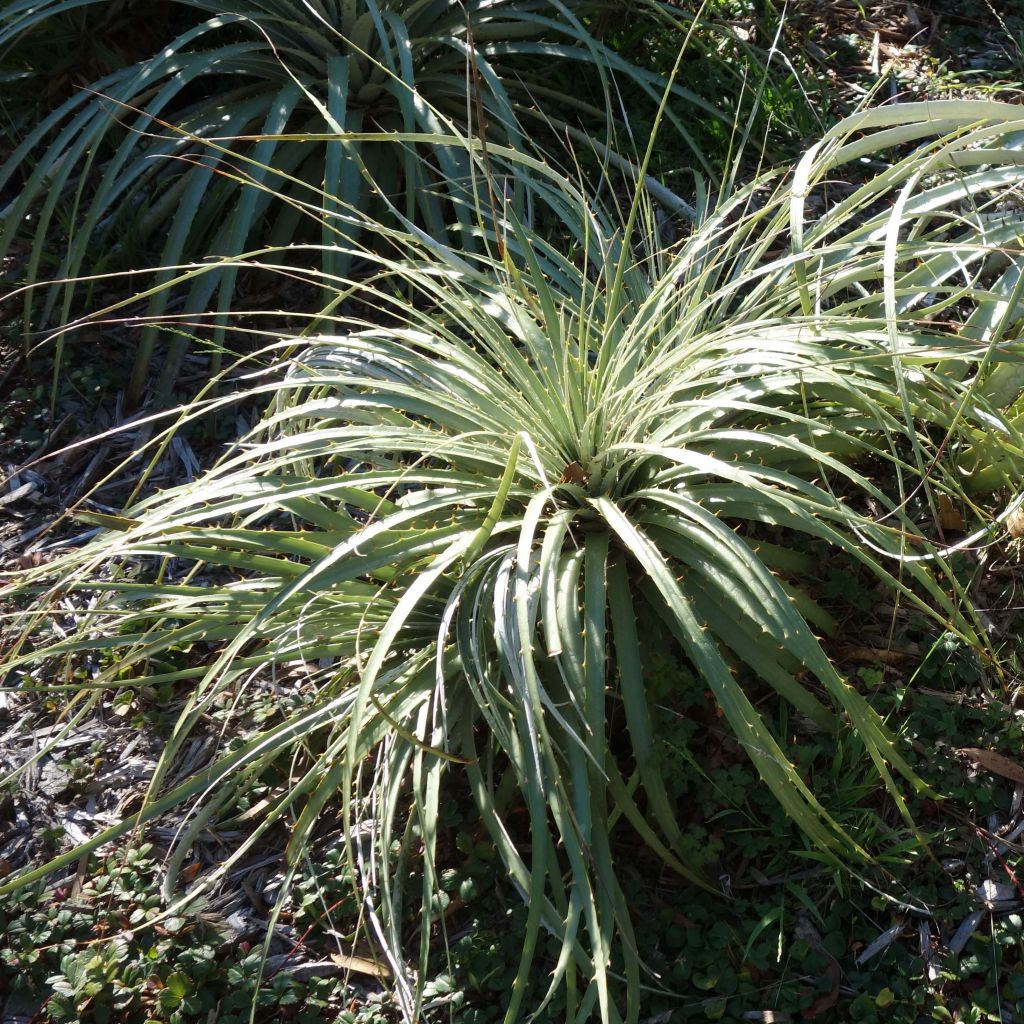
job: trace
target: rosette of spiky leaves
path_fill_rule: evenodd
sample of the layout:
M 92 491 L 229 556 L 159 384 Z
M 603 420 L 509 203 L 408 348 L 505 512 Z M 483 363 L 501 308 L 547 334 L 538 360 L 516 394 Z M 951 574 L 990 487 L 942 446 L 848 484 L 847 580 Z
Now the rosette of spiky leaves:
M 807 151 L 795 170 L 789 203 L 790 242 L 802 312 L 883 322 L 893 358 L 938 341 L 946 356 L 928 364 L 954 390 L 955 426 L 927 456 L 915 442 L 914 459 L 917 471 L 927 474 L 932 463 L 945 459 L 969 493 L 990 493 L 1002 486 L 1019 492 L 1024 374 L 1024 219 L 1019 200 L 1024 160 L 1024 119 L 1010 104 L 954 100 L 912 105 L 898 113 L 886 108 L 865 111 L 844 120 Z M 827 177 L 829 169 L 870 164 L 883 155 L 893 162 L 862 180 L 854 169 L 851 185 L 837 188 Z M 915 412 L 901 386 L 899 394 L 907 423 Z M 987 407 L 1001 415 L 989 421 Z
M 472 248 L 478 217 L 465 150 L 435 143 L 453 130 L 523 149 L 573 132 L 581 148 L 608 156 L 614 100 L 608 86 L 616 75 L 629 76 L 657 105 L 665 80 L 623 60 L 591 35 L 584 22 L 615 0 L 337 0 L 324 4 L 297 4 L 280 0 L 177 0 L 195 18 L 146 59 L 108 74 L 71 97 L 30 131 L 0 170 L 0 190 L 25 178 L 0 225 L 0 257 L 22 238 L 28 255 L 19 264 L 28 283 L 95 273 L 112 256 L 115 271 L 157 259 L 162 267 L 240 253 L 256 244 L 284 245 L 298 239 L 309 222 L 294 203 L 311 201 L 324 210 L 323 242 L 343 244 L 326 255 L 328 273 L 344 276 L 346 243 L 368 226 L 364 214 L 388 221 L 394 208 L 442 240 L 451 236 Z M 46 32 L 49 21 L 87 5 L 78 0 L 8 3 L 0 23 L 0 50 Z M 229 264 L 193 280 L 183 299 L 187 312 L 229 312 L 234 300 L 237 270 Z M 75 286 L 49 287 L 41 304 L 33 290 L 25 293 L 26 333 L 68 318 Z M 559 93 L 547 83 L 552 62 L 597 66 L 606 94 Z M 128 391 L 129 405 L 137 404 L 146 381 L 156 329 L 146 328 Z M 674 97 L 705 117 L 721 117 L 709 101 L 675 88 Z M 161 392 L 173 385 L 185 342 L 179 338 L 164 366 Z M 163 313 L 173 292 L 160 288 L 148 303 L 151 316 Z M 659 11 L 658 3 L 634 0 L 635 16 Z M 552 131 L 533 91 L 561 121 Z M 686 139 L 686 118 L 669 114 Z M 165 269 L 156 282 L 170 281 L 174 272 Z M 63 237 L 51 230 L 63 220 Z
M 531 235 L 508 210 L 500 256 L 462 256 L 410 234 L 402 262 L 379 262 L 377 276 L 352 283 L 346 295 L 377 311 L 374 323 L 338 316 L 333 334 L 314 338 L 263 391 L 271 398 L 265 419 L 198 481 L 145 498 L 92 544 L 20 578 L 20 594 L 44 593 L 18 621 L 36 646 L 14 645 L 4 667 L 23 688 L 55 686 L 88 656 L 93 676 L 75 701 L 99 700 L 104 690 L 168 683 L 187 688 L 188 699 L 140 816 L 89 840 L 93 847 L 198 796 L 207 798 L 170 863 L 168 896 L 187 844 L 248 780 L 291 754 L 289 787 L 275 791 L 266 820 L 222 868 L 226 871 L 275 820 L 294 815 L 289 856 L 298 862 L 322 810 L 337 798 L 351 826 L 373 819 L 372 841 L 353 850 L 370 913 L 401 977 L 404 863 L 423 857 L 421 978 L 429 944 L 439 801 L 446 772 L 465 772 L 486 827 L 529 906 L 521 961 L 506 1019 L 518 1019 L 543 928 L 561 940 L 549 990 L 564 986 L 571 1019 L 638 1019 L 641 963 L 615 867 L 618 836 L 626 832 L 695 885 L 707 883 L 681 856 L 680 824 L 659 769 L 642 635 L 655 624 L 703 681 L 769 790 L 824 857 L 854 862 L 866 854 L 804 782 L 757 704 L 772 690 L 819 730 L 854 730 L 897 808 L 903 788 L 921 784 L 878 716 L 834 668 L 818 639 L 831 620 L 799 584 L 808 540 L 859 560 L 892 593 L 979 646 L 969 607 L 936 537 L 927 497 L 958 494 L 957 454 L 988 442 L 1019 462 L 1020 436 L 981 397 L 992 362 L 1018 359 L 1015 345 L 962 333 L 957 321 L 1004 301 L 999 287 L 984 288 L 979 254 L 994 252 L 990 220 L 967 220 L 965 206 L 990 219 L 1014 182 L 1013 107 L 937 104 L 884 109 L 847 121 L 810 154 L 792 179 L 759 181 L 711 213 L 678 251 L 663 254 L 648 239 L 641 195 L 623 223 L 604 217 L 551 171 L 538 195 L 565 226 L 559 248 Z M 210 710 L 283 671 L 303 673 L 320 697 L 282 723 L 235 742 L 204 770 L 169 788 L 170 767 Z M 863 156 L 872 130 L 879 146 L 922 145 L 808 218 L 837 164 Z M 0 894 L 80 855 L 78 849 L 0 886 Z M 193 665 L 161 667 L 166 653 L 202 648 Z M 945 270 L 954 239 L 967 279 Z M 611 743 L 610 705 L 626 723 Z M 414 988 L 399 986 L 410 1014 L 417 1009 Z M 511 811 L 510 791 L 526 809 L 526 825 Z M 67 635 L 45 638 L 52 615 Z M 124 566 L 160 569 L 129 577 Z

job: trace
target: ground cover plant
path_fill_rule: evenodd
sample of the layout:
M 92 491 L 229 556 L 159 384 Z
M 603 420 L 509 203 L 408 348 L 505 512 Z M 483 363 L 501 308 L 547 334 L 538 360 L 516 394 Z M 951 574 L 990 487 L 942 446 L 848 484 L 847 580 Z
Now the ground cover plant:
M 659 705 L 654 724 L 672 799 L 689 809 L 687 831 L 696 860 L 726 879 L 731 895 L 684 889 L 619 834 L 620 869 L 648 964 L 671 992 L 646 992 L 644 1019 L 738 1022 L 773 1013 L 779 1018 L 871 1021 L 992 1020 L 1021 1011 L 1019 913 L 987 910 L 975 891 L 985 884 L 1010 885 L 999 858 L 1019 871 L 1020 851 L 993 833 L 987 843 L 992 815 L 1011 822 L 1011 783 L 991 776 L 972 780 L 965 765 L 934 756 L 952 735 L 960 742 L 1019 754 L 1020 716 L 1000 701 L 987 701 L 972 676 L 936 666 L 909 688 L 906 676 L 875 663 L 861 673 L 887 678 L 869 692 L 879 711 L 897 705 L 907 733 L 931 753 L 918 766 L 958 804 L 943 811 L 925 800 L 913 803 L 938 861 L 913 848 L 890 846 L 870 883 L 897 892 L 908 905 L 927 908 L 927 915 L 904 910 L 853 879 L 806 861 L 794 867 L 790 832 L 780 814 L 758 799 L 751 768 L 723 738 L 721 724 L 699 683 L 676 666 L 662 665 L 650 679 Z M 373 975 L 344 974 L 353 947 L 335 936 L 358 926 L 351 877 L 335 829 L 318 837 L 279 918 L 278 936 L 269 964 L 261 969 L 258 918 L 247 933 L 220 898 L 162 919 L 158 892 L 162 857 L 153 849 L 87 860 L 69 879 L 25 888 L 0 908 L 5 939 L 0 957 L 0 996 L 8 1013 L 32 1013 L 49 996 L 42 1019 L 127 1020 L 142 1006 L 148 1019 L 246 1021 L 257 998 L 256 1020 L 393 1020 L 396 1009 Z M 515 970 L 525 906 L 497 868 L 497 858 L 467 795 L 455 790 L 442 803 L 439 825 L 442 867 L 435 916 L 449 931 L 429 969 L 427 1017 L 490 1024 L 502 1019 Z M 793 752 L 817 787 L 837 786 L 860 828 L 883 828 L 874 800 L 866 801 L 853 747 L 838 759 L 827 738 L 806 736 Z M 976 927 L 957 956 L 946 948 L 972 918 Z M 925 923 L 933 971 L 929 976 L 922 962 L 920 924 Z M 564 1000 L 555 999 L 539 1019 L 564 1021 Z M 269 896 L 274 887 L 256 873 L 246 883 Z M 549 936 L 542 951 L 557 957 L 557 943 Z M 206 836 L 202 846 L 231 849 L 228 845 Z M 960 805 L 974 813 L 971 821 L 957 820 Z M 867 622 L 888 630 L 884 614 Z M 375 967 L 363 949 L 363 970 Z M 680 753 L 693 750 L 700 767 Z
M 654 748 L 650 639 L 693 668 L 760 777 L 806 838 L 805 855 L 831 865 L 864 863 L 866 840 L 795 767 L 790 729 L 758 708 L 773 689 L 804 731 L 844 735 L 887 793 L 885 842 L 915 843 L 905 795 L 926 790 L 908 755 L 861 693 L 840 676 L 817 640 L 834 620 L 800 585 L 807 538 L 856 560 L 904 604 L 991 659 L 950 557 L 993 534 L 987 523 L 958 545 L 943 539 L 940 508 L 956 499 L 972 514 L 963 482 L 991 489 L 1014 477 L 1021 457 L 1016 421 L 1020 217 L 1005 205 L 1016 184 L 1017 108 L 951 102 L 867 111 L 831 131 L 788 178 L 771 175 L 702 210 L 700 226 L 678 249 L 664 252 L 642 191 L 620 221 L 556 172 L 532 161 L 534 197 L 564 228 L 558 247 L 535 236 L 510 207 L 494 210 L 476 253 L 459 253 L 415 233 L 391 232 L 392 258 L 363 253 L 377 274 L 346 283 L 338 298 L 377 315 L 334 312 L 331 331 L 285 345 L 280 377 L 258 378 L 252 389 L 268 401 L 268 415 L 197 482 L 147 497 L 120 516 L 92 520 L 113 529 L 61 561 L 18 577 L 7 599 L 33 602 L 15 617 L 5 669 L 19 691 L 67 692 L 76 718 L 107 694 L 166 685 L 185 700 L 139 815 L 1 886 L 7 894 L 187 801 L 189 821 L 168 863 L 164 894 L 173 904 L 184 857 L 202 829 L 259 779 L 274 778 L 263 822 L 205 883 L 226 872 L 276 821 L 291 820 L 289 863 L 297 868 L 324 808 L 339 796 L 346 829 L 366 825 L 369 845 L 349 842 L 348 859 L 407 1016 L 422 1008 L 432 939 L 440 799 L 448 775 L 465 778 L 498 857 L 527 901 L 520 964 L 504 1012 L 510 1022 L 558 998 L 571 1019 L 638 1020 L 644 974 L 614 849 L 625 832 L 698 889 L 714 882 L 693 861 Z M 166 788 L 178 756 L 221 704 L 235 705 L 266 676 L 297 670 L 317 694 L 310 705 L 226 748 L 199 774 Z M 404 875 L 416 864 L 421 887 L 418 970 L 408 974 Z M 837 166 L 895 153 L 865 184 L 840 191 L 830 178 Z M 548 991 L 530 991 L 530 971 L 547 931 L 556 935 Z M 487 184 L 490 158 L 477 140 L 454 138 Z M 488 152 L 511 161 L 528 159 L 492 145 Z

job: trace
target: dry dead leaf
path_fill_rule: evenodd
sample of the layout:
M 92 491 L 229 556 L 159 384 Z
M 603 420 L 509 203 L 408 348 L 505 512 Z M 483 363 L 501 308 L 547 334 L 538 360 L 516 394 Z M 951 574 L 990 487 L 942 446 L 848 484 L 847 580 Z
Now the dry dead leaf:
M 1019 903 L 1020 895 L 1014 885 L 1007 883 L 998 883 L 987 880 L 975 888 L 975 894 L 978 899 L 987 909 L 995 911 L 1002 911 L 1013 908 Z
M 88 854 L 83 854 L 79 859 L 73 884 L 71 890 L 70 897 L 73 901 L 78 898 L 87 880 L 88 876 L 89 858 Z
M 829 989 L 821 994 L 813 1004 L 802 1012 L 802 1016 L 806 1019 L 815 1019 L 833 1007 L 839 998 L 842 973 L 839 963 L 833 958 L 826 963 L 826 975 L 829 985 Z
M 1024 510 L 1018 509 L 1006 519 L 1005 524 L 1008 532 L 1011 537 L 1017 539 L 1024 537 Z
M 330 958 L 334 963 L 346 970 L 368 975 L 381 979 L 388 979 L 392 976 L 389 967 L 385 964 L 361 957 L 337 953 L 333 953 Z
M 181 870 L 180 875 L 181 879 L 187 884 L 193 882 L 198 875 L 202 867 L 202 862 L 196 861 L 188 865 Z
M 985 916 L 985 910 L 981 909 L 974 911 L 966 917 L 957 929 L 948 945 L 949 951 L 958 956 L 966 946 L 968 941 L 977 929 Z
M 589 476 L 579 462 L 573 461 L 566 466 L 560 479 L 560 483 L 568 483 L 583 486 L 589 482 Z
M 839 964 L 824 945 L 820 934 L 812 922 L 800 912 L 794 929 L 794 936 L 804 940 L 818 953 L 827 958 L 826 969 L 826 977 L 828 981 L 828 988 L 823 992 L 820 985 L 815 989 L 806 988 L 802 991 L 810 996 L 818 992 L 818 998 L 802 1012 L 803 1019 L 816 1019 L 834 1006 L 839 997 L 842 972 Z
M 1024 784 L 1024 767 L 1001 754 L 994 751 L 981 748 L 966 747 L 957 749 L 957 753 L 975 762 L 986 770 L 1017 783 Z
M 964 528 L 964 521 L 963 517 L 953 504 L 949 496 L 941 493 L 938 498 L 938 514 L 940 526 L 944 530 L 962 532 Z
M 898 664 L 909 658 L 919 658 L 920 651 L 916 644 L 903 646 L 883 648 L 872 646 L 852 646 L 840 648 L 840 654 L 845 659 L 867 662 L 881 662 L 885 664 Z
M 860 966 L 876 955 L 889 947 L 900 935 L 905 925 L 905 921 L 901 920 L 880 934 L 857 955 L 855 965 Z

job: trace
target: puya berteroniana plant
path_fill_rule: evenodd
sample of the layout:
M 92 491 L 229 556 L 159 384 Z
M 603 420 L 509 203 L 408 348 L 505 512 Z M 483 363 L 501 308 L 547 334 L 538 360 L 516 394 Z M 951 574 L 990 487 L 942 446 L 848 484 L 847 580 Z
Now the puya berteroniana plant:
M 6 680 L 17 689 L 64 692 L 77 710 L 113 691 L 169 682 L 186 700 L 140 815 L 88 840 L 92 848 L 185 806 L 183 837 L 169 859 L 166 894 L 170 901 L 188 843 L 256 776 L 293 757 L 293 782 L 276 790 L 265 820 L 221 868 L 223 874 L 277 821 L 290 821 L 289 863 L 299 864 L 323 809 L 340 803 L 347 827 L 371 826 L 351 853 L 374 938 L 386 951 L 407 1017 L 416 1018 L 431 936 L 439 801 L 446 777 L 462 772 L 511 879 L 528 903 L 521 964 L 506 1009 L 510 1024 L 561 990 L 570 1020 L 637 1021 L 646 984 L 615 862 L 623 837 L 698 886 L 709 882 L 680 856 L 680 819 L 658 770 L 641 632 L 656 623 L 709 690 L 764 783 L 821 857 L 854 866 L 869 856 L 808 787 L 757 703 L 773 692 L 816 730 L 853 730 L 897 810 L 908 787 L 924 787 L 885 724 L 829 660 L 820 640 L 831 620 L 800 582 L 808 539 L 857 560 L 895 595 L 983 651 L 984 642 L 927 507 L 963 493 L 961 461 L 989 444 L 1018 467 L 1022 442 L 1011 420 L 985 399 L 985 383 L 1021 360 L 1006 311 L 1009 266 L 1021 266 L 1020 215 L 1005 203 L 1019 183 L 1019 109 L 998 104 L 953 102 L 880 108 L 841 122 L 787 175 L 769 175 L 703 211 L 693 235 L 672 251 L 661 250 L 641 192 L 623 215 L 602 211 L 575 185 L 541 164 L 495 146 L 500 157 L 529 163 L 535 199 L 563 224 L 558 246 L 540 239 L 507 208 L 473 254 L 455 252 L 413 228 L 389 231 L 392 257 L 362 253 L 376 273 L 341 285 L 332 330 L 289 343 L 278 376 L 255 377 L 250 397 L 266 398 L 266 416 L 197 481 L 138 500 L 86 547 L 8 581 L 7 598 L 29 604 L 7 620 Z M 217 701 L 237 701 L 280 671 L 301 672 L 320 697 L 284 722 L 234 741 L 191 780 L 164 785 L 182 749 Z M 421 943 L 412 969 L 402 939 L 410 895 L 400 880 L 412 857 L 423 861 Z M 544 930 L 558 937 L 546 995 L 527 984 Z M 885 153 L 897 155 L 835 196 L 834 171 Z M 79 857 L 81 847 L 0 884 L 1 895 Z M 169 650 L 211 652 L 186 668 L 154 669 Z M 86 659 L 94 666 L 87 690 L 58 683 Z M 480 140 L 454 139 L 487 178 Z M 959 543 L 976 544 L 998 529 L 998 518 Z M 508 812 L 510 790 L 526 808 L 527 825 Z M 626 725 L 611 741 L 612 707 Z
M 621 12 L 622 0 L 346 0 L 297 4 L 283 0 L 179 0 L 178 32 L 142 61 L 116 70 L 73 95 L 29 131 L 0 169 L 0 188 L 15 191 L 0 219 L 0 259 L 17 243 L 22 255 L 11 264 L 27 284 L 62 278 L 66 283 L 24 292 L 25 338 L 37 341 L 45 327 L 65 324 L 79 312 L 80 275 L 137 268 L 138 260 L 159 260 L 158 285 L 174 280 L 174 265 L 237 255 L 259 243 L 280 246 L 309 240 L 310 223 L 287 198 L 317 202 L 324 214 L 313 236 L 323 242 L 327 273 L 343 276 L 358 226 L 390 218 L 392 206 L 436 237 L 470 248 L 476 236 L 466 213 L 471 168 L 462 149 L 437 143 L 453 131 L 534 152 L 541 141 L 552 151 L 567 134 L 606 164 L 618 159 L 610 130 L 618 118 L 614 79 L 625 76 L 655 109 L 666 79 L 624 60 L 591 33 L 587 23 L 606 9 Z M 230 261 L 189 281 L 183 293 L 159 287 L 147 303 L 151 319 L 179 301 L 190 314 L 213 312 L 214 367 L 236 297 L 238 267 Z M 46 34 L 48 23 L 85 6 L 80 0 L 14 1 L 0 14 L 0 52 Z M 685 126 L 693 117 L 727 119 L 708 99 L 673 86 L 679 109 L 668 112 L 694 167 L 702 171 L 707 163 Z M 143 331 L 127 392 L 128 407 L 138 406 L 147 385 L 157 329 L 152 320 Z M 167 399 L 188 343 L 179 335 L 170 341 L 157 392 Z M 628 0 L 634 18 L 678 18 L 658 0 Z M 590 96 L 577 75 L 569 89 L 565 68 L 595 69 Z M 557 125 L 543 111 L 558 111 Z

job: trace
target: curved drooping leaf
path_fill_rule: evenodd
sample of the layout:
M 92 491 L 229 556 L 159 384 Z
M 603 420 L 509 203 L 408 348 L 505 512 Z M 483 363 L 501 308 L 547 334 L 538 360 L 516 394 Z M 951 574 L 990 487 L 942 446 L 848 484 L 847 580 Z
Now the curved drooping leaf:
M 543 931 L 560 939 L 549 995 L 566 981 L 573 1019 L 638 1020 L 641 965 L 615 863 L 622 834 L 698 886 L 709 883 L 685 855 L 680 821 L 658 769 L 643 629 L 663 633 L 708 689 L 768 789 L 823 856 L 850 864 L 867 855 L 797 771 L 759 702 L 772 690 L 817 729 L 854 729 L 897 808 L 904 789 L 922 785 L 884 723 L 830 662 L 818 635 L 831 621 L 802 583 L 808 541 L 859 560 L 892 595 L 982 648 L 983 639 L 929 510 L 930 499 L 959 499 L 966 459 L 990 445 L 1019 472 L 1023 450 L 1012 420 L 985 400 L 985 383 L 1021 357 L 1012 315 L 1001 317 L 1017 252 L 1005 234 L 994 266 L 990 222 L 1011 223 L 1002 205 L 1013 183 L 1017 108 L 905 104 L 844 123 L 786 181 L 761 180 L 713 211 L 681 247 L 665 253 L 586 203 L 570 183 L 539 171 L 535 197 L 564 219 L 568 253 L 533 236 L 508 210 L 502 254 L 464 254 L 391 233 L 402 259 L 376 258 L 376 274 L 348 286 L 382 323 L 336 314 L 332 332 L 310 338 L 260 390 L 269 398 L 265 418 L 199 480 L 146 497 L 89 546 L 25 576 L 18 591 L 36 602 L 16 619 L 22 638 L 4 662 L 10 677 L 30 683 L 41 666 L 74 666 L 89 653 L 102 660 L 89 692 L 152 684 L 154 658 L 202 640 L 208 659 L 156 677 L 185 688 L 188 699 L 160 764 L 148 817 L 217 786 L 218 799 L 309 737 L 297 783 L 277 797 L 268 819 L 294 818 L 289 857 L 298 860 L 322 809 L 338 798 L 349 824 L 377 819 L 365 894 L 400 965 L 404 889 L 388 875 L 393 844 L 424 856 L 424 900 L 433 895 L 439 799 L 446 772 L 464 772 L 491 837 L 528 906 L 522 957 L 506 1019 L 518 1021 Z M 284 668 L 304 673 L 323 696 L 291 721 L 250 738 L 182 787 L 164 785 L 180 751 L 224 692 Z M 865 153 L 864 131 L 917 147 L 834 203 L 821 201 L 836 163 Z M 67 636 L 46 634 L 55 594 L 91 600 Z M 128 558 L 153 570 L 136 581 L 105 573 Z M 611 704 L 621 705 L 627 733 L 611 743 Z M 508 793 L 517 791 L 527 826 L 511 812 Z M 958 546 L 975 543 L 996 527 L 984 524 Z M 54 866 L 0 884 L 0 894 Z M 987 155 L 970 174 L 943 173 Z M 944 259 L 955 244 L 962 255 L 955 271 Z M 431 934 L 425 912 L 420 966 Z
M 476 191 L 468 153 L 440 136 L 479 136 L 523 151 L 572 133 L 576 147 L 610 156 L 607 102 L 575 92 L 552 92 L 552 65 L 599 66 L 607 90 L 613 76 L 629 76 L 654 107 L 668 83 L 620 58 L 590 34 L 585 22 L 617 0 L 368 0 L 320 5 L 271 0 L 212 3 L 207 0 L 175 0 L 194 20 L 143 61 L 117 70 L 78 92 L 35 126 L 0 168 L 0 191 L 25 178 L 0 219 L 0 259 L 17 240 L 27 240 L 21 275 L 30 284 L 94 273 L 103 261 L 113 270 L 136 269 L 139 262 L 157 260 L 164 267 L 237 255 L 266 242 L 279 246 L 302 240 L 309 221 L 294 204 L 311 204 L 324 213 L 317 241 L 342 244 L 326 255 L 325 271 L 341 280 L 349 270 L 345 249 L 378 221 L 393 222 L 396 213 L 418 223 L 436 238 L 472 250 L 490 198 Z M 226 265 L 192 280 L 184 295 L 162 288 L 149 301 L 148 314 L 157 318 L 180 300 L 188 313 L 214 312 L 214 353 L 223 345 L 225 319 L 236 302 L 237 267 Z M 14 45 L 81 5 L 77 0 L 14 0 L 0 16 L 0 49 Z M 25 334 L 68 321 L 74 305 L 75 284 L 25 292 Z M 145 327 L 128 392 L 129 405 L 137 404 L 145 386 L 158 328 Z M 181 337 L 172 340 L 159 387 L 165 398 L 174 382 L 187 343 Z M 723 117 L 704 99 L 673 87 L 674 99 L 707 117 Z M 545 109 L 556 110 L 562 128 L 550 130 L 533 94 L 533 86 L 546 86 Z M 514 167 L 494 158 L 511 196 L 523 197 Z M 663 10 L 654 0 L 633 0 L 637 16 Z M 668 115 L 685 135 L 686 117 L 673 106 Z M 381 141 L 359 141 L 362 134 L 384 135 Z M 164 271 L 157 283 L 172 281 L 174 272 Z

